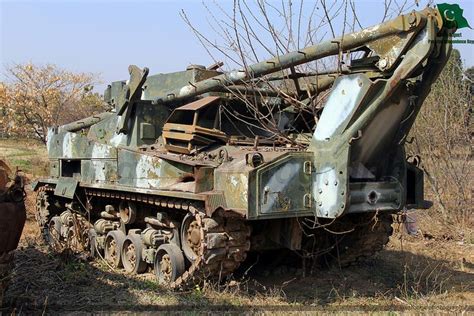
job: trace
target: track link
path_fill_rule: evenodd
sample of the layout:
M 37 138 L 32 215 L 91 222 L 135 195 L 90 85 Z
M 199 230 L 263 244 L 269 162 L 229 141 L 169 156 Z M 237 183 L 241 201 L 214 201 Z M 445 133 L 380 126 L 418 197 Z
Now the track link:
M 209 218 L 195 209 L 189 210 L 194 214 L 201 228 L 201 247 L 200 252 L 187 271 L 171 284 L 171 288 L 189 287 L 190 285 L 204 282 L 205 280 L 220 279 L 233 273 L 245 259 L 247 252 L 250 248 L 250 229 L 241 219 L 230 217 Z
M 384 248 L 393 232 L 392 224 L 393 222 L 392 215 L 385 213 L 377 214 L 370 213 L 366 214 L 351 214 L 341 218 L 331 225 L 327 226 L 327 231 L 320 228 L 309 231 L 309 235 L 316 236 L 308 240 L 304 249 L 306 257 L 310 257 L 314 260 L 324 259 L 323 262 L 339 265 L 341 267 L 346 267 L 372 257 Z
M 339 253 L 338 262 L 341 267 L 346 267 L 361 261 L 367 260 L 383 249 L 385 245 L 389 242 L 389 239 L 393 232 L 392 223 L 393 223 L 392 214 L 383 213 L 376 216 L 372 215 L 372 217 L 362 216 L 354 221 L 350 221 L 353 226 L 355 227 L 353 232 L 344 237 L 339 246 Z
M 173 199 L 141 194 L 118 192 L 96 189 L 84 189 L 85 195 L 89 201 L 93 202 L 94 198 L 101 198 L 111 200 L 122 200 L 138 202 L 165 209 L 169 212 L 181 211 L 182 215 L 191 212 L 199 224 L 201 241 L 199 251 L 196 258 L 182 275 L 169 285 L 172 289 L 185 288 L 211 280 L 219 280 L 233 273 L 245 259 L 250 247 L 250 228 L 242 218 L 223 213 L 214 214 L 212 218 L 208 216 L 203 211 L 203 206 L 198 202 L 177 198 Z M 38 210 L 37 214 L 40 223 L 47 223 L 52 215 L 49 211 L 51 202 L 48 198 L 48 193 L 54 191 L 50 185 L 39 188 L 38 196 L 41 200 L 46 201 L 47 211 L 43 210 L 42 214 Z

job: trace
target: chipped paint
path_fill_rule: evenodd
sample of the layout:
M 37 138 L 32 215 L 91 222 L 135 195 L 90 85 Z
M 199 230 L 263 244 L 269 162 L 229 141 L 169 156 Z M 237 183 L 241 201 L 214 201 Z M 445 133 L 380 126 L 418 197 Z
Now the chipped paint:
M 192 86 L 188 86 L 190 85 L 186 86 L 185 86 L 182 88 L 181 89 L 179 93 L 182 94 L 187 94 L 191 92 L 192 92 L 193 89 Z
M 230 183 L 235 187 L 233 188 L 237 188 L 239 184 L 240 181 L 238 179 L 236 175 L 231 175 L 230 178 Z
M 105 181 L 109 180 L 110 182 L 110 179 L 107 179 L 105 169 L 106 169 L 105 162 L 106 161 L 98 160 L 91 160 L 92 167 L 94 168 L 94 178 L 96 182 L 99 181 Z
M 322 114 L 313 136 L 314 139 L 319 141 L 326 140 L 332 137 L 337 129 L 347 120 L 349 116 L 354 110 L 358 103 L 357 102 L 363 87 L 359 83 L 362 81 L 356 76 L 354 77 L 345 77 L 337 81 L 331 92 L 329 97 L 326 103 Z
M 49 153 L 52 145 L 52 140 L 55 134 L 53 129 L 52 128 L 48 128 L 46 143 L 48 153 Z
M 245 78 L 246 76 L 245 72 L 243 71 L 231 71 L 228 75 L 229 78 L 233 81 L 241 80 Z
M 263 187 L 268 189 L 268 193 L 266 193 L 266 197 L 262 197 L 261 204 L 262 209 L 262 213 L 265 213 L 271 211 L 276 208 L 277 209 L 282 209 L 278 198 L 283 195 L 284 196 L 291 200 L 293 196 L 290 194 L 291 190 L 289 186 L 293 179 L 298 176 L 300 168 L 300 164 L 296 162 L 288 162 L 278 169 L 275 172 L 265 184 L 263 184 Z
M 156 188 L 160 187 L 160 178 L 162 173 L 161 162 L 163 160 L 159 159 L 154 161 L 153 157 L 144 155 L 141 155 L 137 163 L 135 170 L 136 177 L 135 184 L 138 187 L 147 188 L 151 187 Z
M 117 147 L 121 145 L 125 145 L 127 141 L 127 135 L 120 133 L 121 134 L 114 133 L 114 135 L 109 141 L 112 146 Z
M 110 157 L 110 150 L 111 150 L 110 146 L 104 144 L 100 144 L 100 143 L 95 142 L 93 143 L 92 154 L 92 158 L 106 158 Z
M 317 197 L 316 205 L 318 213 L 321 217 L 329 217 L 334 218 L 336 214 L 333 214 L 333 209 L 337 206 L 338 198 L 338 177 L 335 169 L 333 168 L 327 167 L 317 172 L 316 177 L 315 184 L 313 188 L 313 196 Z
M 73 149 L 73 143 L 77 135 L 78 134 L 66 132 L 64 136 L 62 150 L 62 156 L 66 158 L 74 158 Z
M 100 182 L 102 181 L 111 180 L 107 179 L 106 168 L 106 163 L 105 158 L 110 158 L 111 154 L 111 146 L 94 142 L 92 146 L 92 158 L 91 163 L 94 171 L 94 175 L 95 180 Z

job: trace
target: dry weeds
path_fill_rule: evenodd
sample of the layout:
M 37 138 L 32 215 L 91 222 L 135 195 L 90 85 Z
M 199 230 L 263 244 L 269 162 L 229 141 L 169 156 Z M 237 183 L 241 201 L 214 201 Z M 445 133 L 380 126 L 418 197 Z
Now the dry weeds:
M 16 313 L 45 311 L 114 311 L 121 312 L 127 310 L 236 311 L 348 311 L 425 311 L 435 309 L 442 311 L 472 311 L 474 276 L 474 246 L 454 236 L 448 238 L 442 236 L 428 237 L 421 234 L 415 237 L 407 235 L 399 228 L 387 248 L 370 261 L 342 270 L 336 268 L 322 269 L 304 278 L 285 266 L 261 273 L 266 267 L 255 265 L 247 278 L 233 280 L 222 285 L 210 284 L 185 292 L 172 292 L 158 286 L 150 273 L 139 276 L 127 275 L 113 271 L 101 260 L 89 261 L 66 255 L 52 255 L 42 242 L 32 214 L 33 197 L 30 193 L 28 201 L 28 219 L 19 249 L 16 254 L 16 265 L 12 283 L 5 295 L 5 308 Z

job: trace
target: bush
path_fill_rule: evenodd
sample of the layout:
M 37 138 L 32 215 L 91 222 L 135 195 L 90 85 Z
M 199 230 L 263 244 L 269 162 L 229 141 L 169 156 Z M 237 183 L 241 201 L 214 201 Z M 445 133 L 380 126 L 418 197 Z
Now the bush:
M 470 90 L 470 85 L 463 80 L 462 64 L 459 52 L 454 49 L 447 64 L 434 85 L 422 108 L 411 132 L 414 141 L 409 147 L 409 153 L 413 155 L 420 155 L 423 159 L 421 165 L 425 172 L 425 184 L 428 197 L 434 199 L 435 205 L 434 210 L 440 215 L 443 222 L 456 225 L 463 231 L 468 227 L 472 227 L 472 209 L 473 211 L 471 174 L 472 166 L 472 157 L 471 138 L 469 125 L 472 97 Z

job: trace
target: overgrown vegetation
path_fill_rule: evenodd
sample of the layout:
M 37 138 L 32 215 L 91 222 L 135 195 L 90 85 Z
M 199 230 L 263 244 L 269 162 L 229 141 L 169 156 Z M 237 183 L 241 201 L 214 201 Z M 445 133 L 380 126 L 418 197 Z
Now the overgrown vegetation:
M 42 176 L 46 176 L 49 172 L 49 167 L 47 154 L 45 146 L 40 141 L 33 139 L 0 139 L 0 159 L 5 161 L 10 166 L 14 169 L 17 168 L 24 172 L 30 177 L 34 178 Z
M 49 255 L 37 232 L 23 238 L 23 248 L 17 254 L 17 267 L 12 284 L 6 294 L 5 302 L 23 309 L 23 312 L 36 311 L 54 312 L 72 310 L 93 311 L 106 310 L 110 312 L 128 310 L 218 311 L 351 311 L 385 311 L 389 310 L 426 312 L 427 308 L 461 313 L 469 309 L 469 301 L 472 297 L 472 267 L 463 267 L 455 263 L 461 258 L 458 254 L 467 249 L 467 245 L 454 244 L 449 242 L 437 242 L 437 251 L 432 247 L 420 246 L 420 241 L 407 241 L 402 250 L 396 240 L 392 241 L 388 248 L 366 265 L 353 266 L 342 270 L 335 268 L 322 270 L 316 275 L 307 276 L 303 278 L 269 269 L 268 273 L 260 273 L 249 279 L 236 279 L 224 285 L 208 283 L 202 287 L 180 292 L 172 292 L 156 284 L 153 274 L 129 275 L 117 273 L 99 260 L 87 263 L 74 257 L 57 256 Z M 457 254 L 455 258 L 448 259 L 451 254 Z M 34 225 L 32 220 L 27 225 Z
M 411 132 L 412 142 L 409 146 L 409 154 L 421 156 L 421 166 L 425 172 L 425 190 L 429 199 L 434 200 L 433 215 L 446 223 L 454 224 L 458 233 L 465 234 L 465 230 L 473 226 L 472 169 L 472 125 L 471 120 L 473 95 L 471 89 L 471 84 L 468 79 L 463 73 L 463 67 L 459 51 L 453 50 L 448 62 L 424 103 Z

